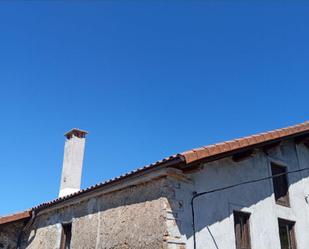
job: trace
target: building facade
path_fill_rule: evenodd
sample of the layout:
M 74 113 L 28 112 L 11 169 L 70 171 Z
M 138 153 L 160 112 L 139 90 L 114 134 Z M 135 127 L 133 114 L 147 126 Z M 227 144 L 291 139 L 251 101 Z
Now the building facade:
M 169 248 L 176 249 L 307 249 L 309 245 L 309 178 L 309 121 L 298 125 L 196 149 L 175 155 L 119 177 L 56 199 L 15 215 L 0 217 L 0 248 L 51 249 L 81 248 L 106 249 L 142 248 L 147 249 Z

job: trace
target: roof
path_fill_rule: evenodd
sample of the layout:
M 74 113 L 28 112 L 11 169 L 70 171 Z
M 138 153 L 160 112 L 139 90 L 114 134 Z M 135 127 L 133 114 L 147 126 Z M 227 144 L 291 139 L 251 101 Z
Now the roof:
M 30 217 L 30 211 L 26 210 L 28 211 L 25 211 L 9 215 L 1 217 L 0 218 L 0 225 L 5 224 L 16 221 L 17 220 L 21 220 L 26 219 Z
M 109 180 L 89 187 L 72 194 L 44 203 L 32 208 L 31 210 L 40 210 L 79 196 L 95 190 L 107 185 L 116 183 L 127 178 L 129 178 L 142 172 L 149 171 L 152 169 L 157 169 L 161 167 L 176 167 L 183 168 L 189 167 L 195 163 L 205 160 L 211 161 L 228 156 L 243 150 L 254 148 L 293 137 L 297 137 L 309 134 L 309 121 L 288 127 L 271 131 L 265 132 L 259 134 L 236 139 L 211 145 L 205 146 L 174 155 L 146 166 L 127 173 L 118 177 Z M 4 217 L 0 217 L 0 224 L 4 224 L 7 217 L 13 218 L 10 216 L 6 216 Z M 17 221 L 20 216 L 16 215 L 15 217 Z
M 159 168 L 161 166 L 168 167 L 173 165 L 177 165 L 183 162 L 183 158 L 178 154 L 177 154 L 148 165 L 129 172 L 119 176 L 86 188 L 79 191 L 66 196 L 60 197 L 51 201 L 43 203 L 37 206 L 32 208 L 32 210 L 36 210 L 51 206 L 63 201 L 76 197 L 95 190 L 104 186 L 110 185 L 115 183 L 143 172 L 148 171 L 155 168 Z
M 242 149 L 246 149 L 259 146 L 260 145 L 288 138 L 292 136 L 297 136 L 309 133 L 309 121 L 292 126 L 262 133 L 245 137 L 232 140 L 224 142 L 193 149 L 180 154 L 185 157 L 186 164 L 194 163 L 193 162 L 220 155 L 221 154 L 231 153 L 238 151 Z

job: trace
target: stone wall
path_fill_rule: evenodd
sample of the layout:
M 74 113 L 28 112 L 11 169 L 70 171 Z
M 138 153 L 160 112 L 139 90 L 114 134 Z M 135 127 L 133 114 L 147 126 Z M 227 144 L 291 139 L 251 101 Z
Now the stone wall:
M 154 249 L 167 248 L 167 213 L 168 201 L 167 197 L 173 192 L 169 187 L 169 182 L 166 177 L 154 180 L 147 183 L 129 187 L 122 190 L 96 196 L 78 203 L 74 203 L 48 211 L 46 210 L 37 216 L 30 230 L 23 236 L 22 249 L 54 249 L 59 248 L 62 227 L 60 223 L 67 222 L 72 222 L 72 232 L 71 249 L 126 249 L 130 248 L 143 249 Z
M 4 225 L 0 225 L 0 249 L 14 249 L 17 247 L 17 243 L 18 237 L 24 225 L 23 222 L 13 222 Z

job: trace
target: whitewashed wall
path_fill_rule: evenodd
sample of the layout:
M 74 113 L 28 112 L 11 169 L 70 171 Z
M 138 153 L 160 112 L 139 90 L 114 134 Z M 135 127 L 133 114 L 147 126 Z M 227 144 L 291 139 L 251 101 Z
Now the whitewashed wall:
M 304 198 L 309 194 L 309 171 L 302 171 L 304 172 L 288 175 L 289 186 L 290 207 L 285 207 L 275 203 L 273 191 L 272 181 L 268 180 L 256 183 L 245 185 L 231 189 L 199 197 L 195 201 L 195 212 L 197 249 L 217 249 L 214 242 L 214 239 L 219 249 L 235 249 L 235 244 L 233 210 L 241 210 L 251 213 L 250 220 L 250 227 L 251 243 L 252 249 L 280 249 L 279 233 L 278 226 L 278 217 L 296 222 L 295 227 L 297 246 L 298 249 L 305 249 L 309 248 L 309 206 Z M 289 171 L 309 167 L 309 149 L 303 145 L 295 145 L 293 141 L 283 142 L 281 146 L 271 150 L 268 156 L 260 150 L 252 157 L 237 163 L 228 158 L 205 164 L 202 170 L 190 175 L 192 182 L 191 184 L 182 184 L 182 187 L 178 189 L 176 195 L 178 199 L 182 199 L 184 205 L 183 212 L 179 213 L 178 221 L 180 233 L 182 234 L 182 239 L 188 249 L 193 248 L 192 222 L 190 203 L 193 191 L 202 192 L 250 180 L 271 176 L 270 161 L 287 166 Z

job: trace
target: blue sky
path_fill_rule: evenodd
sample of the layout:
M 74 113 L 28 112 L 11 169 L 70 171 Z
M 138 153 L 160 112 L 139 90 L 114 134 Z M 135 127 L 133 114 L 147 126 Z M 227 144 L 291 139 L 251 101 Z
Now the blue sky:
M 177 1 L 119 1 L 0 1 L 0 121 L 1 138 L 0 143 L 1 195 L 0 215 L 25 209 L 58 196 L 64 144 L 63 134 L 72 127 L 78 127 L 89 131 L 86 147 L 82 187 L 86 187 L 155 161 L 167 156 L 199 146 L 298 123 L 309 119 L 309 69 L 309 1 L 303 1 Z

